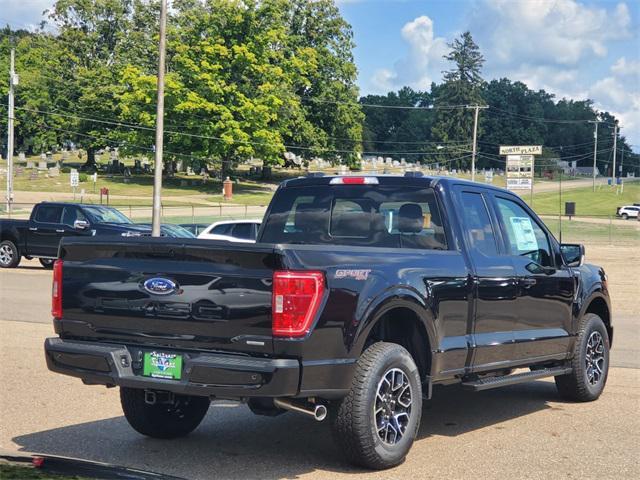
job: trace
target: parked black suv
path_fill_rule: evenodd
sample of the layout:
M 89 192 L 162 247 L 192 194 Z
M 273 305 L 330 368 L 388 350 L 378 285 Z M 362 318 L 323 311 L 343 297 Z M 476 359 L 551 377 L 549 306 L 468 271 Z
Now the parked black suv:
M 274 415 L 290 409 L 319 419 L 329 418 L 342 451 L 353 463 L 377 469 L 398 465 L 409 451 L 421 422 L 423 399 L 432 397 L 432 385 L 459 383 L 471 390 L 481 390 L 553 376 L 561 396 L 578 401 L 596 400 L 605 386 L 613 331 L 606 276 L 601 268 L 583 264 L 584 247 L 572 244 L 561 245 L 521 199 L 506 190 L 449 178 L 369 176 L 297 178 L 282 183 L 270 205 L 255 245 L 197 240 L 122 239 L 107 242 L 98 238 L 64 239 L 54 270 L 53 312 L 56 337 L 45 340 L 47 366 L 53 371 L 81 378 L 86 383 L 120 387 L 123 412 L 133 428 L 145 435 L 163 438 L 179 437 L 194 430 L 205 415 L 211 399 L 233 399 L 246 402 L 254 413 Z

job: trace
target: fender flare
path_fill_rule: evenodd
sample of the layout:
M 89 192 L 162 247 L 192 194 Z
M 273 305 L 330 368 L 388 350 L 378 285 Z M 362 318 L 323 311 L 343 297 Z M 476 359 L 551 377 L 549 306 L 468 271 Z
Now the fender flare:
M 415 313 L 426 333 L 429 344 L 429 352 L 432 356 L 437 345 L 437 334 L 435 326 L 434 315 L 428 298 L 424 298 L 418 291 L 406 286 L 400 286 L 386 290 L 372 301 L 357 321 L 357 328 L 354 334 L 351 348 L 352 352 L 359 356 L 364 349 L 365 342 L 372 330 L 381 318 L 391 310 L 399 308 L 407 308 Z

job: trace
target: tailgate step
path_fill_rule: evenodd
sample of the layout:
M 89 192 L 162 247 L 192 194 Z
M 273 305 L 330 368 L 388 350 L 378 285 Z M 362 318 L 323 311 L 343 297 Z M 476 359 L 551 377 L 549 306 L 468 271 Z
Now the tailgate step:
M 567 374 L 573 370 L 569 367 L 554 367 L 535 370 L 527 372 L 499 377 L 489 377 L 476 380 L 466 381 L 462 382 L 462 385 L 475 391 L 481 391 L 511 385 L 528 382 L 542 378 Z

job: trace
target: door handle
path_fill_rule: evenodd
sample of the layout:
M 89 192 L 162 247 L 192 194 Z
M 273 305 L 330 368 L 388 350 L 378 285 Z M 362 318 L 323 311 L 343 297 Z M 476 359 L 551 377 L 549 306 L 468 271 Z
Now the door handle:
M 36 227 L 29 227 L 29 230 L 32 231 L 36 231 L 39 229 Z
M 63 233 L 66 231 L 63 229 L 56 229 L 56 232 L 59 233 Z
M 537 284 L 537 280 L 534 278 L 529 277 L 525 277 L 525 278 L 520 279 L 520 283 L 523 288 L 530 288 L 535 285 Z

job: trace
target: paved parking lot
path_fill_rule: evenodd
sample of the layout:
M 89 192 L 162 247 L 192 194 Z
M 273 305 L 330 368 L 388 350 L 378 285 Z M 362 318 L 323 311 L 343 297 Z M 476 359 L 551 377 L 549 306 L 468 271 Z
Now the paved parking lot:
M 131 430 L 121 414 L 117 389 L 83 386 L 79 380 L 47 372 L 41 342 L 52 333 L 49 316 L 50 272 L 42 270 L 36 262 L 26 262 L 17 270 L 0 272 L 0 450 L 20 450 L 71 456 L 141 468 L 189 478 L 249 478 L 272 479 L 312 478 L 465 478 L 590 479 L 640 478 L 640 314 L 637 299 L 640 253 L 634 247 L 588 247 L 589 260 L 606 266 L 614 299 L 616 335 L 608 384 L 600 401 L 587 404 L 566 403 L 558 397 L 552 381 L 541 381 L 478 393 L 468 393 L 455 386 L 436 388 L 433 401 L 427 402 L 418 439 L 404 465 L 386 472 L 366 472 L 347 467 L 331 439 L 328 426 L 289 413 L 276 418 L 256 417 L 245 406 L 223 403 L 214 404 L 202 425 L 189 437 L 171 442 L 144 438 Z

